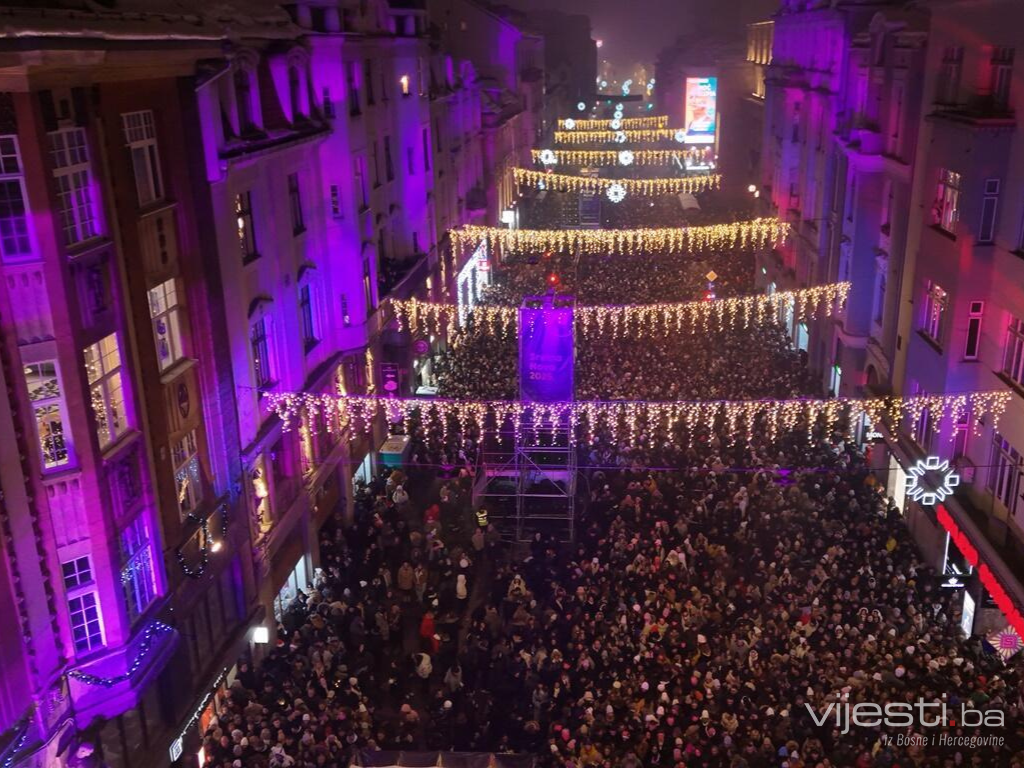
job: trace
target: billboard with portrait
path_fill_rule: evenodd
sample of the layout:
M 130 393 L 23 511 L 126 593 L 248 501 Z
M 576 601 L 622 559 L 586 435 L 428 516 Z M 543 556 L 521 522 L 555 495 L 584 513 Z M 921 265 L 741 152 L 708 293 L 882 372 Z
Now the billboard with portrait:
M 687 77 L 686 82 L 685 121 L 685 144 L 714 144 L 717 125 L 717 77 Z

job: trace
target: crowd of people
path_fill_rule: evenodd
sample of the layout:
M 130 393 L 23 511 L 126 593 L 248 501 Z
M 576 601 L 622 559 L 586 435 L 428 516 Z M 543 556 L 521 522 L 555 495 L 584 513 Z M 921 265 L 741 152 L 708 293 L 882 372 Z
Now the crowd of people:
M 920 559 L 899 511 L 869 471 L 866 458 L 843 434 L 804 426 L 774 438 L 730 434 L 724 424 L 673 428 L 618 442 L 602 431 L 578 448 L 581 477 L 576 540 L 568 545 L 538 532 L 529 544 L 509 544 L 473 505 L 474 455 L 481 436 L 414 424 L 410 464 L 357 489 L 353 522 L 334 521 L 321 531 L 318 576 L 279 619 L 276 645 L 257 665 L 242 663 L 204 738 L 208 764 L 220 768 L 343 768 L 364 750 L 493 752 L 532 754 L 540 768 L 960 768 L 1024 768 L 1024 682 L 1020 672 L 960 633 L 957 592 L 940 588 L 941 576 Z M 802 395 L 814 391 L 800 359 L 777 326 L 657 339 L 580 339 L 576 388 L 580 398 L 711 399 Z M 439 367 L 443 396 L 515 397 L 515 337 L 462 330 Z M 920 701 L 1003 711 L 1005 725 L 985 728 L 982 735 L 1002 739 L 971 748 L 939 738 L 980 735 L 952 718 L 936 727 L 867 728 L 835 718 L 845 704 Z M 607 262 L 575 273 L 581 295 L 598 280 L 593 300 L 626 303 L 666 288 L 661 278 L 643 295 L 636 267 Z M 527 263 L 529 276 L 509 275 L 492 296 L 508 301 L 548 269 Z M 737 293 L 749 288 L 742 274 L 723 272 Z M 700 291 L 700 275 L 687 273 L 685 290 Z M 929 739 L 909 745 L 896 740 L 910 733 Z

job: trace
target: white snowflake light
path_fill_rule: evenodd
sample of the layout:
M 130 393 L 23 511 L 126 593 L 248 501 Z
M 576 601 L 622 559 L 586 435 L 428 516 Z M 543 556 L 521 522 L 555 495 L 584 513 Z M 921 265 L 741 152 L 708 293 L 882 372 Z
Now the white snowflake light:
M 615 111 L 614 116 L 615 119 L 622 119 L 623 115 L 623 111 L 620 109 Z
M 954 470 L 950 468 L 948 460 L 941 460 L 936 456 L 930 456 L 919 461 L 909 470 L 906 482 L 906 492 L 909 497 L 925 506 L 930 506 L 943 501 L 954 493 L 954 489 L 960 484 L 960 477 Z
M 622 111 L 623 109 L 623 104 L 620 103 L 615 106 L 616 111 Z
M 616 118 L 611 121 L 610 125 L 611 129 L 617 131 L 621 129 L 622 125 L 621 119 Z
M 557 157 L 554 151 L 550 149 L 543 149 L 539 155 L 539 160 L 545 165 L 552 165 L 557 164 Z
M 585 111 L 587 106 L 586 103 L 581 101 L 582 102 L 578 102 L 577 107 L 580 112 L 584 112 Z
M 574 129 L 576 124 L 574 119 L 570 118 L 565 119 L 563 124 L 565 129 L 570 130 Z
M 621 183 L 614 183 L 608 187 L 606 193 L 609 200 L 614 203 L 619 203 L 626 197 L 626 189 Z
M 625 143 L 627 139 L 626 133 L 620 130 L 616 133 L 615 138 L 616 143 Z
M 618 160 L 621 165 L 626 166 L 631 165 L 634 161 L 634 153 L 630 150 L 624 150 L 619 152 L 618 156 Z
M 674 137 L 677 142 L 681 143 L 685 142 L 686 134 L 684 130 L 681 129 L 676 131 Z

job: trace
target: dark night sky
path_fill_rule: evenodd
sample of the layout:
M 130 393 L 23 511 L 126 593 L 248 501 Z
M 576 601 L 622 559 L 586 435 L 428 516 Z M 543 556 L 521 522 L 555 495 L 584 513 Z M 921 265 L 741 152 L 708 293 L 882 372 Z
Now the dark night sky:
M 627 66 L 639 62 L 652 64 L 659 50 L 670 44 L 696 22 L 716 21 L 740 27 L 747 22 L 766 17 L 778 8 L 779 0 L 503 0 L 508 4 L 527 11 L 533 8 L 546 8 L 590 15 L 594 38 L 604 39 L 604 48 L 598 53 L 617 66 Z

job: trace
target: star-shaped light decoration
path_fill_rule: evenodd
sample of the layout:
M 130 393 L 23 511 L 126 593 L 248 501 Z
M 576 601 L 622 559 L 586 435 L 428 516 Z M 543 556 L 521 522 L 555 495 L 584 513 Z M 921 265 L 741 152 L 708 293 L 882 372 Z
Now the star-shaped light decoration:
M 614 183 L 607 188 L 607 196 L 612 203 L 619 203 L 626 197 L 626 189 L 622 184 Z
M 909 470 L 906 482 L 907 495 L 912 499 L 925 506 L 930 506 L 943 501 L 954 493 L 954 489 L 960 484 L 960 477 L 949 465 L 949 460 L 942 460 L 937 456 L 931 456 L 920 460 Z

